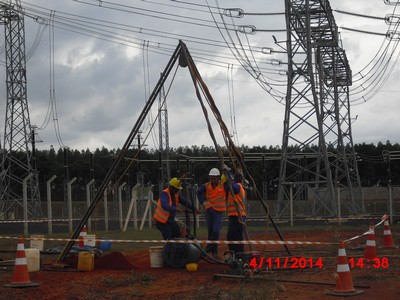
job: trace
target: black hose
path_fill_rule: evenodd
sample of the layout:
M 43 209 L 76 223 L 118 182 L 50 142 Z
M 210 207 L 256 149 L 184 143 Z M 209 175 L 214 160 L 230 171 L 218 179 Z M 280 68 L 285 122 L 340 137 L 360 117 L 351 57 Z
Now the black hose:
M 196 209 L 194 205 L 193 194 L 192 195 L 193 190 L 191 185 L 190 188 L 187 190 L 189 191 L 188 193 L 190 198 L 191 204 L 193 208 L 192 212 L 193 214 L 193 236 L 196 236 L 197 234 L 196 229 L 197 231 L 196 220 Z
M 193 243 L 194 246 L 200 250 L 202 254 L 201 258 L 204 260 L 209 263 L 213 263 L 220 264 L 229 265 L 228 263 L 224 262 L 213 257 L 208 253 L 197 243 Z M 195 239 L 198 240 L 198 238 L 197 237 L 193 237 L 192 241 L 193 240 Z M 207 259 L 211 260 L 213 262 L 208 261 Z

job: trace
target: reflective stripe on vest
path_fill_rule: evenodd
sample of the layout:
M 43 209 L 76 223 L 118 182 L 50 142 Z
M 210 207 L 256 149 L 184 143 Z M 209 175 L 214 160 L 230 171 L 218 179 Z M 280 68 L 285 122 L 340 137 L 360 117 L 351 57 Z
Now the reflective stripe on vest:
M 154 218 L 158 221 L 162 223 L 166 223 L 167 222 L 170 215 L 170 211 L 168 211 L 162 208 L 161 203 L 161 198 L 159 198 L 157 203 L 157 207 L 154 214 Z M 169 187 L 162 192 L 166 192 L 169 198 L 169 205 L 172 206 L 172 198 L 169 189 Z M 177 206 L 179 201 L 178 200 L 178 196 L 177 192 L 174 196 L 175 200 L 175 206 Z
M 226 211 L 226 205 L 225 201 L 226 195 L 223 184 L 220 181 L 218 184 L 214 189 L 209 181 L 205 184 L 206 192 L 206 198 L 204 203 L 205 209 L 212 208 L 217 211 Z
M 229 193 L 227 209 L 228 211 L 228 216 L 238 216 L 238 212 L 235 206 L 234 201 L 238 204 L 238 206 L 241 216 L 246 216 L 245 208 L 244 205 L 245 191 L 243 187 L 239 182 L 238 185 L 240 186 L 240 190 L 238 194 L 235 195 L 235 198 L 232 197 Z

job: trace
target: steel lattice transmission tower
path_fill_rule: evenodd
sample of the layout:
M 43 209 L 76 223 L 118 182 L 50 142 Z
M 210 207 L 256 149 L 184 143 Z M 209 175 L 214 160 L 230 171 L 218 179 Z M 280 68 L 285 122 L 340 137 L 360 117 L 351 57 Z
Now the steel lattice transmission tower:
M 349 88 L 352 76 L 345 52 L 339 45 L 338 33 L 329 0 L 285 0 L 287 35 L 288 67 L 288 83 L 282 148 L 283 152 L 281 163 L 277 211 L 277 217 L 289 212 L 290 205 L 293 204 L 293 211 L 303 214 L 337 216 L 339 207 L 344 214 L 359 214 L 365 212 L 362 196 L 355 152 L 353 147 L 349 99 Z
M 38 178 L 38 173 L 34 161 L 34 132 L 31 127 L 27 99 L 27 83 L 25 49 L 25 37 L 24 18 L 19 1 L 14 5 L 10 0 L 10 4 L 1 4 L 0 9 L 1 22 L 4 26 L 5 30 L 6 91 L 7 95 L 6 100 L 6 109 L 4 135 L 4 141 L 1 154 L 1 184 L 0 211 L 5 217 L 9 214 L 16 211 L 19 207 L 23 207 L 24 197 L 27 201 L 27 214 L 33 217 L 39 217 L 42 215 L 41 211 Z
M 159 148 L 161 165 L 160 168 L 160 178 L 159 187 L 160 193 L 163 189 L 163 185 L 170 179 L 169 151 L 169 140 L 168 119 L 167 102 L 165 93 L 164 86 L 162 86 L 161 91 L 159 95 L 159 103 L 158 107 L 159 113 Z

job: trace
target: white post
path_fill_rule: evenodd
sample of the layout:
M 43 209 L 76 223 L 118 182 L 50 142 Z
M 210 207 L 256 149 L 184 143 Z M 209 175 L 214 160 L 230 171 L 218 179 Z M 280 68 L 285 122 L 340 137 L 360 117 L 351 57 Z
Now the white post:
M 6 172 L 6 170 L 2 170 L 0 173 L 0 177 L 2 181 L 3 180 L 2 177 L 5 176 Z M 0 215 L 0 219 L 2 220 L 6 218 L 6 213 L 1 212 Z
M 338 182 L 337 193 L 337 199 L 338 215 L 338 225 L 341 226 L 341 202 L 340 187 Z
M 200 216 L 199 214 L 196 218 L 196 228 L 199 229 L 200 227 Z M 196 206 L 195 204 L 196 209 L 200 210 L 199 209 L 199 205 L 200 206 L 199 201 L 196 196 Z
M 151 217 L 150 213 L 149 213 L 151 201 L 152 195 L 151 197 L 152 191 L 153 186 L 152 185 L 149 189 L 148 196 L 148 200 L 146 204 L 145 211 L 144 211 L 141 223 L 139 230 L 143 230 L 144 225 L 147 218 L 148 212 L 149 214 L 149 223 L 151 224 Z M 151 225 L 150 225 L 149 224 L 149 228 L 151 228 Z
M 290 226 L 293 227 L 293 186 L 291 182 L 290 185 Z
M 149 210 L 150 200 L 148 200 L 146 204 L 145 210 L 143 215 L 139 229 L 139 230 L 143 230 L 144 224 L 147 218 L 147 215 Z
M 138 182 L 132 189 L 131 194 L 131 199 L 130 204 L 128 210 L 127 216 L 126 217 L 124 226 L 122 230 L 124 232 L 126 231 L 127 227 L 130 217 L 132 210 L 134 206 L 134 203 L 136 203 L 137 193 L 138 187 L 139 189 L 140 185 Z M 137 229 L 137 220 L 136 223 L 136 228 L 134 229 Z
M 34 175 L 31 173 L 23 179 L 23 206 L 24 224 L 24 234 L 27 235 L 28 235 L 28 208 L 27 185 L 27 181 Z
M 153 191 L 153 186 L 152 184 L 150 191 L 149 189 L 148 200 L 149 209 L 148 220 L 149 227 L 151 230 L 153 221 L 152 204 L 154 196 Z
M 87 208 L 89 208 L 91 203 L 91 186 L 94 184 L 95 180 L 93 179 L 87 183 L 86 186 L 86 192 Z M 87 231 L 90 232 L 91 230 L 91 217 L 89 217 L 87 223 Z
M 119 215 L 119 219 L 120 227 L 121 231 L 123 227 L 123 222 L 122 205 L 122 189 L 125 187 L 126 183 L 127 182 L 123 182 L 118 188 L 118 199 Z
M 72 233 L 73 233 L 73 222 L 72 205 L 72 192 L 71 185 L 75 182 L 77 178 L 75 176 L 72 180 L 67 183 L 67 187 L 68 205 L 68 210 L 69 228 L 69 232 Z
M 389 188 L 389 216 L 390 224 L 393 224 L 393 203 L 392 188 L 391 181 L 389 181 L 388 190 Z
M 138 230 L 138 218 L 137 203 L 139 194 L 138 190 L 140 190 L 138 189 L 134 191 L 132 191 L 132 198 L 133 206 L 132 210 L 133 214 L 133 224 L 134 230 Z M 134 196 L 133 194 L 134 192 Z
M 107 199 L 108 189 L 107 187 L 104 192 L 104 215 L 105 229 L 106 233 L 108 230 L 108 203 Z
M 198 199 L 197 196 L 196 191 L 193 196 L 195 197 L 195 207 L 198 211 L 200 208 L 200 204 Z M 196 224 L 196 228 L 199 229 L 200 227 L 200 215 L 196 215 L 198 216 L 195 219 Z M 195 189 L 193 190 L 197 191 L 198 189 L 198 185 L 196 184 L 194 185 Z M 248 211 L 247 209 L 246 211 Z
M 47 203 L 48 221 L 48 233 L 51 234 L 52 234 L 52 205 L 51 188 L 51 184 L 57 177 L 58 176 L 54 175 L 47 181 L 46 187 L 47 185 Z

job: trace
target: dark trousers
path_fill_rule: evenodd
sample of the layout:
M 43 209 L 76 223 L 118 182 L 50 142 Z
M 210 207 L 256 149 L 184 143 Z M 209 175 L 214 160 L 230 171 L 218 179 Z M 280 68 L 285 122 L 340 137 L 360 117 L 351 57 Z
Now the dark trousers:
M 169 221 L 166 223 L 162 223 L 158 221 L 156 221 L 156 226 L 160 231 L 162 234 L 164 240 L 171 239 L 180 238 L 181 236 L 181 229 L 177 223 L 176 221 Z
M 219 236 L 222 226 L 222 221 L 223 213 L 219 211 L 215 211 L 214 209 L 210 208 L 206 210 L 206 221 L 208 233 L 208 240 L 219 240 Z M 218 245 L 216 244 L 207 244 L 205 251 L 212 254 L 217 255 L 218 255 Z
M 229 222 L 227 234 L 227 240 L 230 241 L 242 241 L 243 239 L 243 226 L 239 221 L 238 217 L 236 216 L 229 216 Z M 234 251 L 236 253 L 240 252 L 244 252 L 244 245 L 242 244 L 228 244 L 228 247 L 230 251 Z

